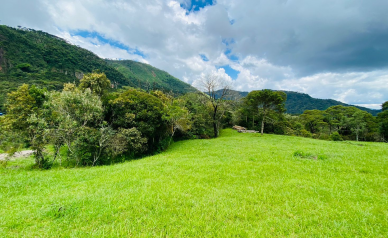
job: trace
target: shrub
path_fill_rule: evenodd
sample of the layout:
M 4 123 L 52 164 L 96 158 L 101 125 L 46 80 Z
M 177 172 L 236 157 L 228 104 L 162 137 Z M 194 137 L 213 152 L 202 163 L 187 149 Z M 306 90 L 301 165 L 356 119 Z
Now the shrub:
M 303 137 L 311 138 L 312 136 L 312 134 L 308 131 L 304 129 L 303 128 L 300 132 L 300 135 Z
M 322 160 L 328 159 L 329 158 L 325 155 L 315 155 L 311 153 L 304 152 L 300 150 L 298 150 L 293 153 L 294 158 L 295 157 L 298 157 L 302 159 Z
M 330 135 L 330 139 L 333 141 L 342 141 L 343 140 L 341 136 L 338 132 L 335 132 Z
M 300 158 L 307 157 L 311 156 L 311 153 L 307 153 L 300 150 L 298 150 L 294 152 L 293 155 L 293 156 L 298 157 L 302 157 Z

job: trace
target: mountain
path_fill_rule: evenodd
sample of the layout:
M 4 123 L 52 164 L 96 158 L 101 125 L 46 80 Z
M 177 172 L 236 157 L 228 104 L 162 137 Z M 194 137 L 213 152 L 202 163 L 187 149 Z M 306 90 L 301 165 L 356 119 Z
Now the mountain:
M 287 113 L 292 114 L 302 114 L 306 110 L 315 110 L 313 109 L 321 110 L 325 110 L 332 106 L 338 105 L 349 106 L 353 106 L 362 110 L 371 113 L 374 117 L 382 110 L 377 110 L 348 104 L 342 103 L 342 102 L 330 99 L 321 99 L 313 98 L 307 94 L 290 91 L 282 91 L 287 94 L 287 98 L 286 105 Z M 248 96 L 248 92 L 244 92 L 234 91 L 234 93 L 238 93 L 242 97 Z
M 102 59 L 93 53 L 78 46 L 73 45 L 65 40 L 53 35 L 40 31 L 24 28 L 17 29 L 2 25 L 0 25 L 0 112 L 4 110 L 4 105 L 6 94 L 24 83 L 33 84 L 47 88 L 50 90 L 60 90 L 65 82 L 78 82 L 83 76 L 83 74 L 99 70 L 105 73 L 110 80 L 120 87 L 124 86 L 139 87 L 146 89 L 160 89 L 178 94 L 197 90 L 165 72 L 146 64 L 130 61 L 113 61 Z
M 128 79 L 132 82 L 134 82 L 137 87 L 144 88 L 157 88 L 161 89 L 165 91 L 171 91 L 175 93 L 182 94 L 189 92 L 194 92 L 198 90 L 188 84 L 183 82 L 167 73 L 150 65 L 130 60 L 122 60 L 118 61 L 108 60 L 106 62 L 111 66 L 121 73 Z
M 372 109 L 359 106 L 352 105 L 344 103 L 331 99 L 321 99 L 313 98 L 307 94 L 289 91 L 284 91 L 287 95 L 287 99 L 286 104 L 287 112 L 291 114 L 300 114 L 304 112 L 302 111 L 316 109 L 321 110 L 325 110 L 330 107 L 335 105 L 352 106 L 358 108 L 362 110 L 371 113 L 375 117 L 381 110 Z

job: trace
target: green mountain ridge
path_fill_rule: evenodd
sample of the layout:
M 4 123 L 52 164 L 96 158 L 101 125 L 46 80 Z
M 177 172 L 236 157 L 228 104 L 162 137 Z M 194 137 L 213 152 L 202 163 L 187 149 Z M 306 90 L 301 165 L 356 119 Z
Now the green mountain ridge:
M 314 98 L 307 94 L 303 93 L 296 92 L 290 91 L 282 91 L 287 94 L 287 98 L 286 105 L 287 113 L 292 114 L 302 114 L 306 110 L 315 110 L 313 109 L 321 110 L 325 110 L 330 107 L 335 105 L 352 106 L 358 108 L 362 110 L 370 113 L 375 117 L 381 110 L 370 109 L 364 107 L 347 104 L 342 102 L 331 99 L 322 99 Z M 241 97 L 245 97 L 250 92 L 233 91 L 241 96 Z
M 4 111 L 4 104 L 7 93 L 14 90 L 23 83 L 32 84 L 52 90 L 59 90 L 63 87 L 63 83 L 72 82 L 78 82 L 83 76 L 83 74 L 92 72 L 98 70 L 105 73 L 110 80 L 118 87 L 126 86 L 139 87 L 145 89 L 160 89 L 166 91 L 171 91 L 177 94 L 181 94 L 192 91 L 196 91 L 196 89 L 163 71 L 157 69 L 149 65 L 131 61 L 112 61 L 103 59 L 91 52 L 78 46 L 72 45 L 65 40 L 53 35 L 44 32 L 31 29 L 23 28 L 16 29 L 8 26 L 0 25 L 0 111 Z M 154 72 L 158 77 L 150 76 Z M 127 73 L 131 70 L 131 74 Z
M 164 71 L 147 64 L 142 63 L 130 60 L 106 60 L 107 63 L 121 73 L 128 79 L 136 85 L 137 87 L 147 89 L 151 88 L 152 89 L 158 88 L 164 91 L 170 91 L 174 93 L 183 94 L 189 92 L 193 92 L 198 91 L 190 85 L 174 77 L 168 73 Z

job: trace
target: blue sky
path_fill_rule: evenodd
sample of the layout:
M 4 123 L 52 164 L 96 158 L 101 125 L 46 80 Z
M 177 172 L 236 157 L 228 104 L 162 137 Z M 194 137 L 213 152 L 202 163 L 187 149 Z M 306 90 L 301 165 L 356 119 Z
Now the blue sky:
M 189 12 L 194 12 L 199 11 L 206 6 L 210 6 L 215 4 L 217 2 L 214 0 L 193 0 L 189 1 L 184 2 L 186 3 L 181 3 L 180 6 L 185 9 Z
M 226 71 L 224 72 L 229 75 L 232 79 L 232 80 L 236 80 L 238 76 L 238 75 L 240 72 L 236 70 L 233 69 L 233 67 L 232 69 L 230 65 L 226 65 L 222 66 L 218 66 L 217 68 L 220 69 L 218 68 L 222 68 Z
M 126 50 L 128 53 L 138 55 L 142 57 L 142 58 L 146 58 L 145 54 L 137 49 L 130 48 L 130 47 L 116 40 L 107 38 L 103 35 L 97 32 L 93 32 L 82 30 L 76 30 L 69 33 L 73 36 L 79 36 L 85 38 L 90 38 L 97 39 L 99 43 L 108 44 L 116 48 L 123 49 L 121 50 Z M 97 43 L 92 43 L 95 44 Z

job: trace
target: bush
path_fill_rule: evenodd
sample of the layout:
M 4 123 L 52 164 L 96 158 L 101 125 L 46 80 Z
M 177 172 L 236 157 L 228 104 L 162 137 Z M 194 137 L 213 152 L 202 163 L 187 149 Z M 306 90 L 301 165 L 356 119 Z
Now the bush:
M 306 159 L 319 160 L 325 160 L 329 158 L 325 155 L 315 155 L 311 153 L 304 152 L 300 150 L 298 150 L 293 153 L 294 158 L 295 157 L 298 157 L 302 159 Z
M 300 135 L 303 137 L 311 138 L 312 136 L 312 134 L 308 131 L 304 129 L 303 128 L 300 132 Z
M 380 137 L 379 139 L 379 134 L 375 132 L 371 133 L 367 133 L 365 137 L 365 140 L 368 141 L 375 142 L 379 141 Z
M 338 132 L 335 132 L 330 135 L 330 139 L 333 141 L 342 141 L 343 140 L 341 136 Z

